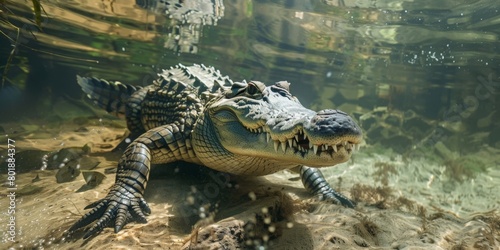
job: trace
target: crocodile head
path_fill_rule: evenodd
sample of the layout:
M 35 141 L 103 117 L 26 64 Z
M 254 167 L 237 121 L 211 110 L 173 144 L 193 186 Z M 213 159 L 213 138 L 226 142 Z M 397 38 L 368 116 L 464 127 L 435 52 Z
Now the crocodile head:
M 210 141 L 211 147 L 215 147 L 210 158 L 218 158 L 217 154 L 225 154 L 224 159 L 236 159 L 232 164 L 240 165 L 241 172 L 235 169 L 228 171 L 238 174 L 249 172 L 257 175 L 270 173 L 300 165 L 306 165 L 312 167 L 321 167 L 330 166 L 347 161 L 362 140 L 362 133 L 360 128 L 350 116 L 340 110 L 323 110 L 316 112 L 302 106 L 298 99 L 289 93 L 289 82 L 279 82 L 271 86 L 265 86 L 262 82 L 253 81 L 248 83 L 235 83 L 225 96 L 208 104 L 205 110 L 202 127 L 209 126 L 212 131 L 205 134 L 203 138 Z M 223 171 L 228 167 L 210 166 Z M 231 164 L 226 162 L 218 162 L 215 164 Z M 207 166 L 211 164 L 201 159 Z M 278 165 L 278 167 L 268 167 L 272 165 Z

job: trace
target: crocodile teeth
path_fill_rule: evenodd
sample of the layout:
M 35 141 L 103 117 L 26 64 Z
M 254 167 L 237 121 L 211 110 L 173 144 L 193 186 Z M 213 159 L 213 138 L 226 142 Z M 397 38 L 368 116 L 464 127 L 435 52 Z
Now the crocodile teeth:
M 356 144 L 355 147 L 356 150 L 359 150 L 360 148 L 360 144 Z
M 271 137 L 270 133 L 266 133 L 266 142 L 270 142 L 269 141 Z
M 318 149 L 318 145 L 313 145 L 313 148 L 314 154 L 317 154 Z
M 299 145 L 297 145 L 297 141 L 294 140 L 292 143 L 293 143 L 293 147 L 295 148 Z
M 299 137 L 296 133 L 295 138 L 296 139 L 294 140 L 299 141 Z
M 283 152 L 285 153 L 286 151 L 286 142 L 281 142 L 281 147 Z
M 280 144 L 279 141 L 274 141 L 274 148 L 277 153 L 279 145 Z
M 335 153 L 336 152 L 338 151 L 337 145 L 332 145 L 332 147 Z
M 347 145 L 347 141 L 345 141 L 341 143 L 343 144 L 341 145 L 346 146 Z
M 293 139 L 288 139 L 288 144 L 291 149 L 293 146 Z
M 311 141 L 309 141 L 309 148 L 312 148 L 313 146 L 313 145 Z

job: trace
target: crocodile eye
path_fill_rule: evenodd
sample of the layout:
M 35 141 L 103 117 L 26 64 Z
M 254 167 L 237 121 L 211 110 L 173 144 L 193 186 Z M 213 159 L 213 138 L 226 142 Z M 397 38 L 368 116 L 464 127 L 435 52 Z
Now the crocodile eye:
M 256 94 L 257 94 L 257 93 L 259 90 L 254 84 L 250 83 L 249 85 L 248 83 L 247 89 L 248 90 L 246 90 L 248 94 L 252 96 Z
M 276 83 L 275 86 L 279 87 L 288 91 L 290 91 L 290 83 L 286 81 L 280 81 Z
M 257 81 L 253 81 L 249 82 L 246 88 L 246 94 L 247 96 L 256 97 L 261 96 L 266 87 L 264 83 Z

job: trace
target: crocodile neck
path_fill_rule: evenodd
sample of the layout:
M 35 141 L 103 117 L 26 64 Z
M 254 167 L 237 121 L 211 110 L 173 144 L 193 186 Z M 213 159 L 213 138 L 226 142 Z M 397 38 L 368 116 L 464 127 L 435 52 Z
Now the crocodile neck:
M 220 136 L 216 128 L 206 114 L 209 111 L 205 111 L 199 118 L 192 133 L 192 138 L 193 148 L 196 154 L 196 156 L 204 165 L 217 171 L 226 172 L 237 175 L 259 176 L 271 174 L 283 170 L 292 168 L 297 166 L 297 164 L 277 160 L 234 154 L 225 149 L 219 140 Z M 260 138 L 249 138 L 249 142 L 240 142 L 243 144 L 248 144 L 250 148 L 252 144 L 252 139 L 257 143 L 267 143 Z

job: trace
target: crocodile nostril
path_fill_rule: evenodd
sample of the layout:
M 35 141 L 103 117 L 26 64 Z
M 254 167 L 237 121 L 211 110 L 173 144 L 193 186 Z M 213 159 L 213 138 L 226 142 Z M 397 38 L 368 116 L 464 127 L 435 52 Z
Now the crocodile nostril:
M 325 120 L 329 120 L 333 118 L 331 117 L 339 114 L 342 114 L 343 112 L 336 110 L 330 109 L 326 109 L 318 112 L 311 118 L 311 122 L 314 123 L 321 122 L 319 121 Z
M 340 114 L 346 115 L 348 114 L 344 112 L 339 110 L 329 109 L 324 109 L 326 110 L 321 110 L 315 115 L 320 116 L 327 116 L 331 115 Z

